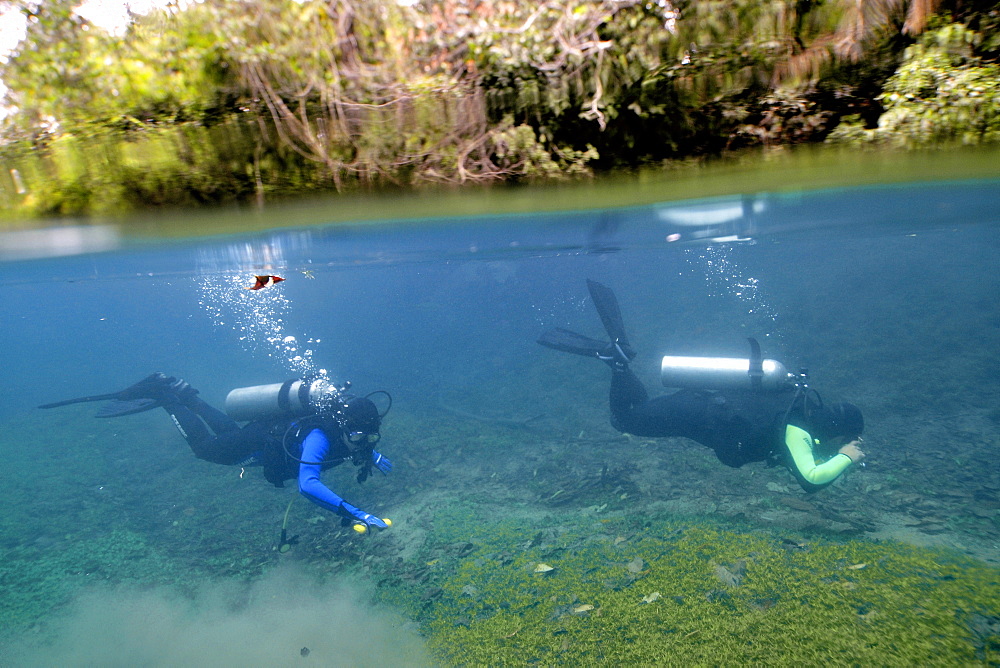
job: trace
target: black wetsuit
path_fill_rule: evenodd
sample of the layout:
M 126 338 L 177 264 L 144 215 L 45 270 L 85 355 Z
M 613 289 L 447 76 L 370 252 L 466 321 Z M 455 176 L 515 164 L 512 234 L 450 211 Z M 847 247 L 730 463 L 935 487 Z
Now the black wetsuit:
M 713 449 L 720 461 L 734 468 L 755 461 L 779 461 L 787 465 L 805 489 L 813 491 L 831 483 L 853 462 L 851 455 L 841 451 L 817 463 L 821 443 L 817 436 L 821 433 L 832 434 L 831 427 L 838 427 L 842 435 L 859 436 L 864 427 L 859 409 L 848 404 L 839 404 L 840 409 L 827 416 L 825 430 L 809 424 L 823 408 L 819 396 L 802 386 L 792 386 L 780 391 L 766 391 L 760 388 L 761 356 L 756 340 L 750 339 L 752 349 L 748 370 L 748 388 L 744 390 L 683 389 L 671 394 L 650 399 L 645 388 L 628 366 L 635 356 L 626 333 L 617 299 L 609 287 L 588 279 L 587 287 L 610 340 L 602 341 L 561 328 L 550 329 L 539 337 L 538 343 L 553 349 L 600 360 L 613 369 L 610 396 L 611 423 L 619 431 L 644 437 L 686 437 Z
M 203 401 L 188 383 L 161 373 L 155 373 L 122 391 L 76 398 L 39 406 L 46 409 L 84 402 L 110 401 L 95 417 L 121 417 L 161 407 L 166 410 L 196 456 L 204 461 L 231 466 L 262 466 L 265 478 L 276 486 L 283 487 L 286 480 L 297 478 L 300 493 L 314 503 L 337 514 L 356 527 L 386 529 L 390 523 L 350 504 L 323 484 L 320 478 L 320 472 L 349 460 L 360 468 L 357 480 L 362 483 L 374 468 L 386 474 L 392 469 L 391 462 L 371 447 L 379 438 L 378 429 L 382 415 L 368 398 L 352 400 L 352 422 L 346 422 L 333 415 L 317 414 L 304 417 L 252 421 L 242 427 L 230 417 Z M 347 432 L 348 425 L 358 430 Z
M 300 456 L 303 438 L 309 429 L 303 429 L 300 437 L 295 437 L 295 426 L 290 420 L 264 421 L 253 421 L 241 427 L 229 416 L 208 404 L 197 396 L 183 404 L 175 403 L 164 406 L 197 458 L 216 464 L 246 466 L 262 466 L 265 478 L 277 487 L 284 487 L 284 481 L 296 478 L 299 472 L 299 462 L 285 452 L 286 446 L 296 458 Z M 326 432 L 333 449 L 322 466 L 324 470 L 349 459 L 350 454 L 341 442 L 339 426 L 332 419 L 316 425 Z M 289 443 L 282 443 L 291 428 Z
M 650 399 L 644 386 L 629 368 L 614 370 L 610 390 L 611 425 L 619 431 L 643 437 L 686 437 L 713 449 L 721 462 L 732 467 L 739 467 L 750 462 L 765 461 L 784 451 L 784 434 L 786 421 L 792 419 L 788 410 L 794 399 L 794 392 L 715 391 L 686 389 Z

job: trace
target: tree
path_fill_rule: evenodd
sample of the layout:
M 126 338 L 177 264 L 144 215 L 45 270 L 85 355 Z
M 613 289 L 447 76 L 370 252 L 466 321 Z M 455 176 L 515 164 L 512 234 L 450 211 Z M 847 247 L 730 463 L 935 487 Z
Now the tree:
M 907 49 L 903 63 L 886 84 L 880 99 L 886 109 L 875 129 L 866 129 L 855 119 L 848 119 L 830 136 L 830 141 L 842 143 L 865 143 L 909 148 L 947 143 L 976 144 L 1000 142 L 1000 65 L 984 62 L 974 54 L 975 47 L 982 42 L 982 36 L 958 24 L 950 24 L 928 33 L 917 43 Z

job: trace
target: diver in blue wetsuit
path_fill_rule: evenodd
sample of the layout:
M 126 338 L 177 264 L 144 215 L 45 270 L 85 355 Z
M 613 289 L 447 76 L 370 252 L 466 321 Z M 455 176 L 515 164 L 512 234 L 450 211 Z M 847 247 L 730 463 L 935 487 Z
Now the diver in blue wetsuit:
M 286 480 L 297 479 L 300 493 L 314 503 L 341 516 L 343 523 L 353 525 L 356 531 L 363 534 L 371 528 L 386 529 L 392 522 L 365 512 L 347 502 L 321 482 L 320 472 L 349 461 L 359 468 L 357 480 L 363 483 L 375 468 L 386 475 L 392 468 L 391 462 L 373 448 L 380 440 L 381 422 L 391 404 L 391 397 L 383 390 L 361 397 L 343 393 L 347 388 L 335 388 L 322 379 L 297 379 L 278 384 L 235 389 L 226 398 L 226 414 L 207 404 L 187 382 L 161 373 L 155 373 L 121 392 L 73 399 L 39 407 L 52 408 L 78 402 L 107 400 L 111 402 L 97 413 L 96 417 L 117 417 L 162 407 L 171 417 L 176 427 L 199 459 L 219 464 L 244 467 L 261 466 L 266 479 L 277 487 L 283 487 Z M 388 406 L 381 413 L 370 397 L 382 393 L 388 400 Z

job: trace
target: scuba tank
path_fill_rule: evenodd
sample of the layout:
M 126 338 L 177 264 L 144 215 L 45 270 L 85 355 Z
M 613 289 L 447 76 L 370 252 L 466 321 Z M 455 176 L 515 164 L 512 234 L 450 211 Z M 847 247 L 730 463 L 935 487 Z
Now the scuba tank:
M 225 412 L 236 421 L 248 421 L 284 417 L 299 417 L 313 414 L 322 409 L 331 407 L 346 387 L 340 389 L 324 378 L 313 378 L 293 379 L 280 383 L 239 388 L 233 389 L 227 396 L 225 402 Z
M 674 388 L 705 389 L 715 390 L 736 389 L 774 391 L 782 391 L 796 386 L 801 376 L 789 373 L 783 364 L 775 360 L 761 358 L 759 345 L 755 339 L 750 338 L 751 354 L 749 358 L 664 356 L 661 363 L 661 381 L 664 386 Z

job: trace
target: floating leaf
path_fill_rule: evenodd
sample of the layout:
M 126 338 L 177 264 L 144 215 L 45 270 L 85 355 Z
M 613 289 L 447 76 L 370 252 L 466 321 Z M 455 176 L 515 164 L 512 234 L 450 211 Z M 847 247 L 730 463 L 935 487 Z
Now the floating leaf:
M 554 567 L 544 563 L 539 563 L 534 570 L 535 573 L 548 573 L 554 570 Z

